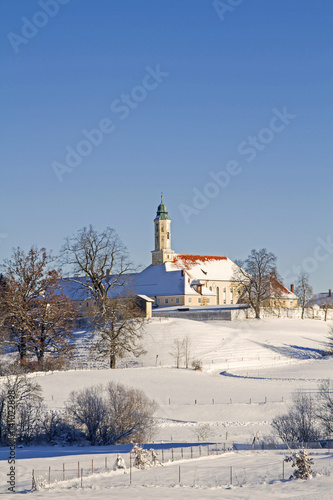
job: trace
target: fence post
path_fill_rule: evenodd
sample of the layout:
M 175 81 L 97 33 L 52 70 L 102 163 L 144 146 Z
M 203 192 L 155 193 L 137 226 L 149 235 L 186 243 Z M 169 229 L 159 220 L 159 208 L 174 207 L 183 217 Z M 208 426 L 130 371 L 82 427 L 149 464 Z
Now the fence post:
M 183 460 L 183 446 L 181 449 L 181 456 Z
M 49 486 L 50 486 L 51 478 L 51 466 L 49 466 L 49 470 L 48 479 Z
M 32 469 L 32 490 L 34 490 L 36 486 L 35 483 L 34 473 L 34 469 Z
M 230 485 L 232 485 L 232 466 L 230 466 Z
M 65 465 L 63 462 L 63 482 L 65 479 Z
M 217 443 L 215 444 L 216 448 L 216 455 L 218 455 Z
M 93 464 L 93 458 L 92 461 L 92 475 L 94 473 Z
M 282 480 L 284 480 L 284 476 L 285 476 L 284 472 L 285 466 L 285 462 L 283 459 L 282 472 Z
M 174 452 L 173 448 L 171 449 L 172 455 L 172 460 L 171 460 L 173 463 L 174 459 Z
M 181 482 L 181 468 L 179 465 L 179 485 Z
M 201 447 L 199 444 L 199 455 L 201 458 Z
M 191 445 L 191 460 L 193 457 L 193 449 Z
M 132 483 L 132 452 L 130 452 L 130 486 Z
M 107 472 L 107 457 L 105 457 L 105 472 Z
M 81 468 L 81 489 L 83 486 L 83 468 Z
M 80 478 L 80 464 L 78 461 L 78 478 Z
M 210 454 L 209 445 L 207 445 L 207 454 L 209 457 Z
M 164 449 L 162 449 L 162 463 L 164 463 Z

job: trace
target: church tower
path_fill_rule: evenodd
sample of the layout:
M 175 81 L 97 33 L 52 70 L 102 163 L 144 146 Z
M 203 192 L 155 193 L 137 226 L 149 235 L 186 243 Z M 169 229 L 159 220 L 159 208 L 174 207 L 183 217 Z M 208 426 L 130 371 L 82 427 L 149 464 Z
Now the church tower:
M 156 216 L 154 220 L 155 244 L 155 249 L 152 253 L 152 265 L 159 265 L 163 264 L 167 262 L 173 261 L 174 256 L 174 252 L 171 248 L 171 231 L 170 229 L 171 221 L 168 215 L 167 209 L 163 202 L 163 194 L 161 197 L 161 203 L 158 207 Z

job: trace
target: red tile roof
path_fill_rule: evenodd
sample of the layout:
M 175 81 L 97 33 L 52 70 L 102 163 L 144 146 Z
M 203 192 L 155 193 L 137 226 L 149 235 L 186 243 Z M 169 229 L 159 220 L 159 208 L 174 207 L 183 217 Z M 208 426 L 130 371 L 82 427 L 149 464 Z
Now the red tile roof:
M 174 263 L 176 264 L 180 261 L 182 261 L 182 263 L 186 269 L 187 269 L 193 265 L 194 265 L 201 262 L 206 262 L 220 260 L 227 260 L 227 257 L 223 256 L 216 256 L 200 255 L 180 254 L 176 254 L 175 258 L 174 259 Z

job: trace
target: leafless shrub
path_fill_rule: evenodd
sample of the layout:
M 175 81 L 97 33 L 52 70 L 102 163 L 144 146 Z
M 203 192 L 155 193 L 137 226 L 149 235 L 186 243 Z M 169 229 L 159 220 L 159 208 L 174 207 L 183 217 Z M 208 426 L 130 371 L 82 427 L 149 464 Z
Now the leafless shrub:
M 197 359 L 196 359 L 192 361 L 192 366 L 195 371 L 202 371 L 202 364 L 201 360 Z

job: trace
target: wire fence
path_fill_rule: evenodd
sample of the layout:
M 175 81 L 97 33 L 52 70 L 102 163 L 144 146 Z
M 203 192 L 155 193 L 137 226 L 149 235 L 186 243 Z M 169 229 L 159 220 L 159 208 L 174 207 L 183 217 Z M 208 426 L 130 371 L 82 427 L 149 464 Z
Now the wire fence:
M 84 478 L 97 474 L 105 473 L 115 471 L 116 454 L 112 454 L 98 458 L 86 459 L 76 462 L 69 462 L 56 465 L 50 465 L 45 469 L 32 469 L 32 488 L 37 489 L 49 487 L 53 484 L 65 481 L 77 479 L 81 485 L 83 482 Z M 212 456 L 218 456 L 233 450 L 233 445 L 223 443 L 223 444 L 184 446 L 172 448 L 166 448 L 158 449 L 154 446 L 154 450 L 158 455 L 158 461 L 161 465 L 168 464 L 182 460 L 189 460 Z M 121 455 L 129 472 L 129 482 L 131 485 L 132 479 L 132 473 L 134 461 L 134 456 L 132 451 Z
M 97 480 L 106 482 L 107 487 L 121 487 L 134 485 L 157 486 L 201 486 L 210 487 L 228 485 L 241 486 L 245 484 L 289 479 L 293 471 L 290 463 L 285 463 L 284 456 L 272 462 L 268 462 L 265 454 L 243 457 L 244 465 L 234 462 L 238 455 L 229 452 L 247 449 L 257 450 L 270 448 L 268 443 L 263 447 L 256 445 L 248 447 L 241 445 L 216 444 L 191 446 L 180 446 L 173 448 L 154 448 L 154 454 L 159 459 L 149 462 L 147 467 L 140 468 L 135 467 L 135 455 L 133 451 L 121 454 L 125 467 L 121 470 L 116 468 L 117 453 L 90 459 L 85 458 L 77 462 L 70 462 L 49 466 L 43 470 L 39 469 L 32 470 L 32 489 L 56 488 L 80 488 L 89 487 Z M 297 443 L 293 447 L 325 448 L 330 455 L 329 441 L 325 444 L 320 442 L 308 443 Z M 211 460 L 217 459 L 225 454 L 226 460 L 216 466 Z

